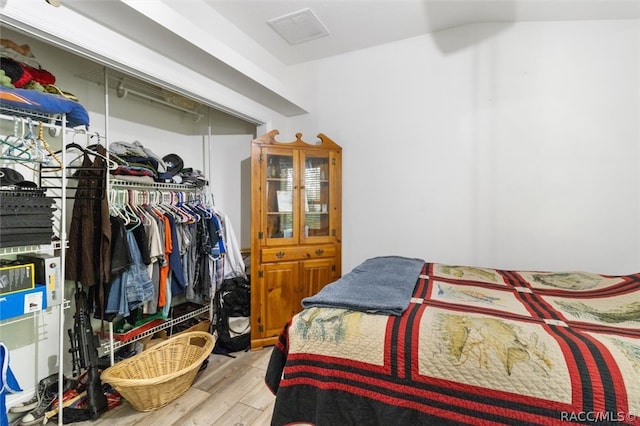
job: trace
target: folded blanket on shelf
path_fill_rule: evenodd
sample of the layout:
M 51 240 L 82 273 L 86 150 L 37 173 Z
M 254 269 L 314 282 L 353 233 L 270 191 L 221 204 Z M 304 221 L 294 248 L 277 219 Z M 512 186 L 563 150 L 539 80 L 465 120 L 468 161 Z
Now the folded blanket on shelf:
M 71 100 L 61 95 L 40 92 L 35 90 L 21 89 L 13 89 L 0 86 L 0 107 L 4 106 L 25 111 L 50 115 L 66 114 L 67 126 L 72 127 L 84 126 L 88 127 L 90 122 L 88 113 L 84 107 L 79 103 Z

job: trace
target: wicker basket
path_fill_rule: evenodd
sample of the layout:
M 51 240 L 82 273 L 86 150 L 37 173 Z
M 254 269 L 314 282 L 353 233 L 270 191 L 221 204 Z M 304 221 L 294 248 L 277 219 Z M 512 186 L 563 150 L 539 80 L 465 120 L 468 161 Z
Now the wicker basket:
M 207 332 L 195 331 L 179 334 L 161 343 L 130 358 L 117 363 L 102 372 L 101 379 L 114 387 L 137 411 L 150 411 L 165 406 L 183 394 L 190 388 L 201 365 L 211 353 L 214 345 L 214 337 Z

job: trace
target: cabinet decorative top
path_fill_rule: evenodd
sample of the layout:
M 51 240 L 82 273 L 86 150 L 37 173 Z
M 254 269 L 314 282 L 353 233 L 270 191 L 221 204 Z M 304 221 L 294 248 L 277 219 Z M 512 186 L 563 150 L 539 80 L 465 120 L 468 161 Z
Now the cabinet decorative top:
M 336 149 L 341 150 L 341 147 L 328 137 L 322 133 L 318 133 L 319 142 L 311 143 L 302 140 L 302 133 L 296 133 L 296 140 L 289 142 L 278 141 L 274 138 L 280 133 L 276 128 L 253 140 L 253 144 L 268 145 L 285 145 L 293 147 L 315 147 L 329 149 Z

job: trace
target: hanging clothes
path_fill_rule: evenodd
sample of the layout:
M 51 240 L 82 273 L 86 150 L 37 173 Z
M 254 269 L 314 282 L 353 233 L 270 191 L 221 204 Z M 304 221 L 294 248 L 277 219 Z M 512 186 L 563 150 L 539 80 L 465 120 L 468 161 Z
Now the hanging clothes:
M 183 192 L 167 191 L 143 192 L 136 190 L 113 189 L 109 197 L 115 203 L 111 208 L 113 258 L 111 262 L 112 277 L 109 284 L 106 311 L 129 317 L 132 303 L 139 308 L 139 300 L 133 300 L 125 291 L 131 268 L 143 264 L 150 279 L 152 297 L 144 301 L 142 312 L 146 315 L 159 314 L 168 318 L 173 297 L 183 295 L 186 300 L 204 303 L 213 297 L 217 289 L 226 277 L 244 276 L 244 264 L 228 217 L 206 202 L 206 195 L 199 193 L 187 203 Z M 135 245 L 138 249 L 134 259 L 132 252 Z
M 164 214 L 161 218 L 163 227 L 164 241 L 164 258 L 162 264 L 160 265 L 158 291 L 158 308 L 165 308 L 168 304 L 168 292 L 167 290 L 170 271 L 169 261 L 169 257 L 172 250 L 172 245 L 171 230 L 169 220 Z
M 106 161 L 97 155 L 92 161 L 90 155 L 85 152 L 81 168 L 73 175 L 79 179 L 75 202 L 73 207 L 69 233 L 69 247 L 67 252 L 66 273 L 67 280 L 78 281 L 85 286 L 90 286 L 108 281 L 110 277 L 110 229 L 108 202 L 105 196 L 105 181 L 103 177 L 103 172 L 106 168 Z M 95 151 L 106 156 L 106 150 L 101 146 L 98 146 Z
M 218 214 L 214 212 L 208 222 L 208 227 L 210 236 L 210 240 L 212 245 L 211 253 L 215 258 L 225 253 L 225 247 L 223 237 L 224 233 L 222 227 L 221 218 Z
M 176 221 L 170 214 L 165 214 L 169 222 L 172 242 L 171 252 L 169 254 L 169 264 L 171 271 L 171 289 L 172 295 L 177 295 L 185 293 L 186 289 L 186 284 L 184 272 L 182 264 L 182 259 L 180 253 L 180 246 Z
M 91 287 L 98 284 L 97 291 L 95 295 L 99 305 L 103 306 L 104 294 L 103 285 L 109 282 L 111 267 L 111 230 L 108 201 L 105 195 L 106 189 L 105 173 L 107 169 L 107 163 L 104 158 L 96 155 L 93 161 L 85 150 L 81 168 L 73 175 L 79 179 L 73 207 L 68 239 L 65 274 L 67 280 L 80 282 L 84 287 Z M 105 148 L 99 144 L 94 151 L 103 156 L 107 155 Z
M 126 237 L 125 224 L 122 218 L 115 216 L 111 216 L 110 221 L 112 233 L 111 258 L 111 266 L 109 278 L 111 279 L 121 274 L 129 268 L 133 261 L 130 248 Z
M 197 262 L 199 256 L 198 251 L 198 222 L 189 224 L 186 228 L 189 235 L 189 245 L 184 257 L 183 263 L 186 263 L 187 286 L 185 296 L 189 300 L 196 300 L 196 295 L 195 291 Z
M 141 306 L 154 297 L 153 285 L 145 265 L 144 265 L 140 251 L 132 230 L 126 230 L 125 234 L 131 255 L 132 263 L 129 268 L 120 275 L 115 277 L 112 281 L 105 312 L 110 313 L 116 313 L 123 316 L 128 316 L 131 311 Z
M 141 260 L 143 264 L 147 265 L 151 264 L 151 257 L 149 247 L 149 242 L 148 237 L 145 231 L 144 226 L 137 226 L 133 230 L 133 234 L 140 252 L 141 256 Z M 142 225 L 142 220 L 141 221 L 141 225 Z
M 164 255 L 163 244 L 164 238 L 159 226 L 160 222 L 159 218 L 151 212 L 149 205 L 144 208 L 140 208 L 140 212 L 144 231 L 148 239 L 148 250 L 151 263 L 146 266 L 154 287 L 154 296 L 145 306 L 144 312 L 149 315 L 153 315 L 157 313 L 158 308 L 159 278 L 160 265 L 164 260 Z
M 192 285 L 193 291 L 194 300 L 198 294 L 205 299 L 209 299 L 211 295 L 210 289 L 212 281 L 209 275 L 209 262 L 211 246 L 210 245 L 209 233 L 207 227 L 207 219 L 203 216 L 200 221 L 196 223 L 196 235 L 195 250 L 193 264 L 193 281 Z
M 246 279 L 246 270 L 244 261 L 241 254 L 239 245 L 236 238 L 232 225 L 227 215 L 216 209 L 214 209 L 214 213 L 221 219 L 220 222 L 222 228 L 222 232 L 224 244 L 225 259 L 224 268 L 224 279 L 228 279 L 236 277 L 241 277 Z

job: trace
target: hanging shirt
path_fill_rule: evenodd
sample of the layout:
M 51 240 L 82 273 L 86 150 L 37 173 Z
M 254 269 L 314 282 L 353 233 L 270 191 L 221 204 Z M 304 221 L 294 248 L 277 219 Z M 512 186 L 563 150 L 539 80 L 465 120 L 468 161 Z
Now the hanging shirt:
M 222 218 L 217 214 L 213 214 L 211 220 L 215 229 L 215 236 L 212 237 L 212 241 L 215 241 L 217 238 L 217 241 L 212 250 L 212 253 L 215 257 L 226 252 L 224 240 L 224 232 L 222 224 Z
M 77 171 L 75 175 L 79 180 L 74 202 L 68 237 L 69 246 L 66 257 L 65 275 L 67 280 L 80 282 L 87 287 L 97 284 L 103 284 L 109 281 L 111 250 L 110 246 L 111 234 L 111 228 L 109 217 L 108 199 L 104 194 L 106 182 L 106 163 L 103 158 L 98 156 L 92 161 L 86 152 L 83 159 L 82 169 Z M 107 155 L 104 146 L 97 146 L 96 151 L 102 155 Z
M 169 219 L 163 215 L 162 218 L 163 222 L 164 236 L 164 252 L 165 254 L 163 262 L 160 267 L 159 277 L 158 309 L 167 306 L 167 283 L 170 270 L 168 259 L 172 249 L 172 244 L 170 224 Z
M 127 316 L 132 310 L 137 308 L 154 297 L 154 288 L 146 267 L 143 262 L 138 245 L 131 230 L 126 230 L 125 235 L 129 248 L 132 261 L 130 267 L 112 280 L 107 305 L 105 312 L 110 313 L 117 313 L 123 316 Z
M 240 251 L 240 248 L 235 235 L 233 228 L 227 215 L 217 211 L 217 215 L 222 218 L 221 223 L 223 234 L 225 256 L 224 271 L 224 278 L 227 279 L 237 277 L 247 278 L 246 273 L 246 267 Z
M 159 272 L 160 264 L 164 259 L 163 242 L 163 238 L 160 231 L 159 224 L 163 224 L 162 220 L 152 213 L 147 207 L 140 212 L 144 215 L 143 225 L 147 236 L 148 234 L 148 249 L 151 262 L 147 267 L 148 272 L 151 277 L 154 288 L 154 295 L 159 296 Z M 157 312 L 158 304 L 158 296 L 146 303 L 145 309 L 145 313 L 152 315 Z
M 197 236 L 198 222 L 189 224 L 187 228 L 190 235 L 189 238 L 190 244 L 186 256 L 187 259 L 186 264 L 187 286 L 186 293 L 186 297 L 188 300 L 192 300 L 196 298 L 195 288 L 196 278 L 195 278 L 198 253 L 198 240 Z
M 122 218 L 115 216 L 110 217 L 112 241 L 111 248 L 110 277 L 118 276 L 130 266 L 132 262 L 130 251 L 127 240 L 125 236 L 125 224 Z
M 177 231 L 177 225 L 174 218 L 170 214 L 165 214 L 165 217 L 169 220 L 172 243 L 172 247 L 169 256 L 169 263 L 171 271 L 171 290 L 173 295 L 176 295 L 185 293 L 186 287 L 185 276 L 182 264 L 182 259 L 180 253 L 179 241 Z

